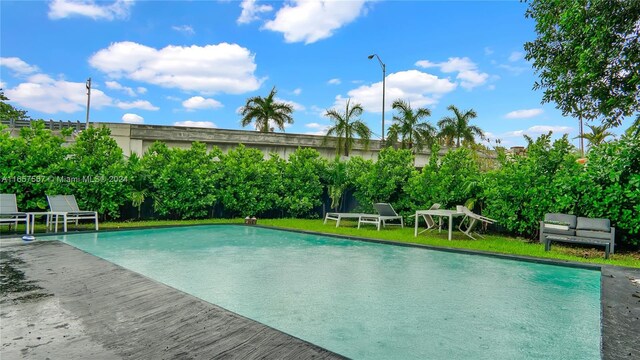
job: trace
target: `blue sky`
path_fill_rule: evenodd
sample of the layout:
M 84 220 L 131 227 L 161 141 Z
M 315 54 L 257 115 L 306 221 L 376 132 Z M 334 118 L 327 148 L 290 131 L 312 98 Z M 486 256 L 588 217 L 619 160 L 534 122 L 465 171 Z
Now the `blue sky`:
M 85 120 L 86 99 L 85 80 L 92 77 L 91 120 L 98 122 L 126 122 L 161 125 L 183 125 L 241 129 L 238 109 L 253 95 L 266 96 L 275 85 L 279 99 L 294 105 L 294 124 L 286 128 L 287 133 L 323 134 L 330 121 L 322 115 L 328 107 L 342 109 L 347 98 L 364 105 L 363 117 L 378 139 L 381 133 L 382 71 L 377 59 L 367 60 L 368 54 L 377 53 L 386 65 L 386 128 L 391 124 L 391 104 L 397 97 L 409 101 L 414 108 L 426 107 L 432 110 L 431 124 L 450 113 L 446 108 L 452 104 L 462 109 L 474 108 L 479 116 L 472 122 L 486 131 L 491 139 L 499 138 L 505 146 L 524 145 L 523 133 L 535 137 L 550 130 L 577 136 L 578 120 L 561 116 L 552 104 L 540 105 L 542 93 L 531 90 L 536 76 L 524 58 L 523 44 L 535 37 L 533 20 L 523 17 L 527 5 L 516 1 L 238 1 L 1 1 L 0 84 L 13 105 L 28 110 L 31 117 L 59 120 Z

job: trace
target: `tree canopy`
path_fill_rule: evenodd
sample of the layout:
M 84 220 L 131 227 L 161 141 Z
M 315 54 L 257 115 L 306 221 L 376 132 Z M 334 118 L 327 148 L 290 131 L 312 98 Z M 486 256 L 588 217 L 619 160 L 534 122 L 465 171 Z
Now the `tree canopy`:
M 537 38 L 525 44 L 526 59 L 532 62 L 539 77 L 532 88 L 544 90 L 542 103 L 554 102 L 564 115 L 572 115 L 592 121 L 602 116 L 604 122 L 617 126 L 621 124 L 623 119 L 640 111 L 640 1 L 608 0 L 524 0 L 530 3 L 525 15 L 536 21 Z
M 282 102 L 278 102 L 275 98 L 277 91 L 274 86 L 267 97 L 256 96 L 248 99 L 244 107 L 241 108 L 241 116 L 242 114 L 241 124 L 244 127 L 255 121 L 256 130 L 263 132 L 268 132 L 273 131 L 272 125 L 277 126 L 280 130 L 284 130 L 285 123 L 292 124 L 294 119 L 291 116 L 293 109 L 292 105 Z

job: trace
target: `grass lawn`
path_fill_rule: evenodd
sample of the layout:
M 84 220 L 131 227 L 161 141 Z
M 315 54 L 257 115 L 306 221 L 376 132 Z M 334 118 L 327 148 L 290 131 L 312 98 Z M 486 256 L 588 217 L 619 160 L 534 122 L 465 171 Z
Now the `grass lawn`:
M 367 238 L 407 243 L 413 243 L 441 247 L 476 250 L 490 252 L 578 262 L 613 265 L 640 268 L 640 252 L 614 253 L 608 260 L 604 260 L 604 247 L 565 246 L 560 243 L 554 243 L 551 251 L 545 253 L 543 244 L 529 242 L 523 239 L 491 234 L 477 240 L 472 240 L 461 233 L 454 231 L 452 240 L 448 242 L 446 229 L 441 234 L 434 230 L 414 237 L 414 227 L 407 227 L 403 229 L 394 226 L 378 231 L 372 226 L 367 226 L 357 230 L 357 222 L 342 220 L 339 228 L 335 228 L 335 222 L 331 221 L 325 225 L 321 219 L 259 219 L 258 224 L 263 226 L 310 231 L 324 233 Z M 165 226 L 234 223 L 243 223 L 244 219 L 208 219 L 204 220 L 186 220 L 176 221 L 168 220 L 148 221 L 108 222 L 99 224 L 102 230 Z M 35 232 L 44 232 L 44 225 L 38 224 Z M 93 228 L 88 224 L 82 224 L 79 228 L 88 230 Z M 74 231 L 75 225 L 69 225 L 69 230 Z

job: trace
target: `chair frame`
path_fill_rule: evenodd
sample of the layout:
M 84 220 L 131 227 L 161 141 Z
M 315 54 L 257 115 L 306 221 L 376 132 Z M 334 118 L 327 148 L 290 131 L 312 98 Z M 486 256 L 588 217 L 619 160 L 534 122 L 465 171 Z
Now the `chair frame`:
M 10 228 L 13 224 L 16 228 L 19 222 L 24 222 L 26 229 L 25 233 L 29 235 L 30 225 L 30 215 L 27 213 L 18 211 L 17 204 L 17 199 L 15 194 L 0 194 L 0 224 L 9 224 Z
M 458 228 L 461 232 L 472 239 L 477 240 L 472 234 L 474 234 L 484 239 L 484 236 L 477 232 L 474 232 L 475 227 L 482 222 L 489 224 L 493 224 L 497 221 L 474 213 L 465 206 L 459 206 L 459 207 L 465 215 Z M 465 224 L 466 221 L 469 224 Z
M 64 232 L 67 232 L 67 223 L 71 221 L 75 221 L 77 227 L 79 220 L 94 220 L 95 224 L 95 230 L 99 230 L 98 217 L 98 213 L 94 211 L 86 211 L 80 210 L 74 195 L 47 195 L 49 206 L 52 213 L 59 213 L 57 214 L 52 214 L 47 217 L 47 229 L 52 225 L 51 217 L 56 215 L 56 232 L 57 230 L 57 216 L 62 213 L 63 219 L 63 228 Z
M 377 203 L 373 205 L 377 212 L 378 210 L 378 215 L 371 215 L 365 214 L 359 217 L 358 226 L 358 230 L 362 224 L 371 224 L 376 225 L 378 232 L 382 227 L 391 226 L 399 226 L 404 227 L 403 217 L 397 214 L 390 203 Z M 400 224 L 391 223 L 387 225 L 387 221 L 400 219 Z M 384 213 L 391 213 L 391 212 L 395 215 L 381 215 Z

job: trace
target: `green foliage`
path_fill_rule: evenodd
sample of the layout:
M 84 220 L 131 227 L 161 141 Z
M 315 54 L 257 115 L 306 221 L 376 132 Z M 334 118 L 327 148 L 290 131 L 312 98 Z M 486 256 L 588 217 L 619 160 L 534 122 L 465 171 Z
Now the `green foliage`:
M 624 137 L 620 140 L 602 144 L 592 149 L 587 156 L 588 160 L 578 180 L 571 183 L 580 195 L 577 206 L 578 213 L 583 216 L 609 218 L 615 228 L 622 244 L 640 245 L 640 138 Z
M 104 216 L 115 218 L 119 217 L 119 207 L 125 202 L 126 196 L 129 192 L 130 186 L 122 151 L 113 138 L 110 137 L 110 130 L 102 125 L 101 127 L 91 127 L 81 132 L 69 149 L 69 166 L 66 175 L 72 178 L 70 185 L 70 193 L 76 196 L 80 209 L 89 209 L 95 211 Z
M 331 200 L 331 204 L 330 207 L 335 211 L 339 211 L 342 203 L 344 193 L 348 185 L 347 168 L 347 163 L 340 161 L 339 156 L 336 156 L 333 161 L 329 162 L 326 167 L 326 170 L 324 174 L 324 181 L 327 185 L 328 194 Z
M 359 172 L 359 176 L 354 179 L 355 189 L 354 195 L 358 201 L 359 204 L 364 211 L 371 211 L 374 203 L 383 202 L 390 203 L 395 207 L 396 211 L 401 211 L 406 208 L 407 200 L 404 191 L 404 186 L 413 175 L 415 171 L 413 164 L 413 156 L 410 150 L 396 150 L 392 148 L 387 148 L 380 151 L 377 162 L 373 163 L 366 171 Z M 354 165 L 359 165 L 354 162 Z
M 269 211 L 276 209 L 280 200 L 280 196 L 284 191 L 283 186 L 282 171 L 284 167 L 284 161 L 278 157 L 273 155 L 269 160 L 265 161 L 261 151 L 239 145 L 236 149 L 229 150 L 227 154 L 220 157 L 222 166 L 222 175 L 220 181 L 220 197 L 226 216 L 259 216 Z
M 327 110 L 325 116 L 329 117 L 333 124 L 328 130 L 323 142 L 326 143 L 331 137 L 335 137 L 336 155 L 343 151 L 344 156 L 348 156 L 358 136 L 361 142 L 367 149 L 371 135 L 371 131 L 367 125 L 359 119 L 363 112 L 362 104 L 354 104 L 350 107 L 350 98 L 346 103 L 345 113 L 338 112 L 336 109 Z
M 454 145 L 454 139 L 455 141 L 455 146 L 459 148 L 462 143 L 473 144 L 475 143 L 475 136 L 482 138 L 484 138 L 484 132 L 478 127 L 470 124 L 470 120 L 477 117 L 475 110 L 471 109 L 464 111 L 459 110 L 456 106 L 451 105 L 446 108 L 453 112 L 455 116 L 447 116 L 438 121 L 438 126 L 440 130 L 439 136 L 446 145 Z
M 168 148 L 165 143 L 155 142 L 141 160 L 149 181 L 151 193 L 154 200 L 154 208 L 158 214 L 172 218 L 201 218 L 207 216 L 213 208 L 219 195 L 219 179 L 223 174 L 220 163 L 213 160 L 217 157 L 222 157 L 221 152 L 216 146 L 208 153 L 205 145 L 195 141 L 190 149 Z
M 596 119 L 602 116 L 611 125 L 620 125 L 623 117 L 630 116 L 640 111 L 640 44 L 637 25 L 640 20 L 640 1 L 596 0 L 579 0 L 569 1 L 547 0 L 529 0 L 529 7 L 526 12 L 526 17 L 535 19 L 537 36 L 536 40 L 525 43 L 526 59 L 532 62 L 540 80 L 534 84 L 534 89 L 544 89 L 543 103 L 554 102 L 564 115 L 582 116 L 587 119 Z
M 4 121 L 15 120 L 29 120 L 30 118 L 25 110 L 18 109 L 6 102 L 8 99 L 0 89 L 0 120 Z
M 247 99 L 245 106 L 240 110 L 242 116 L 241 123 L 243 127 L 255 122 L 256 130 L 263 132 L 269 132 L 274 130 L 270 127 L 274 125 L 284 132 L 284 124 L 293 124 L 293 119 L 290 114 L 293 112 L 293 106 L 289 104 L 281 102 L 276 102 L 275 97 L 277 91 L 274 86 L 269 95 L 265 98 L 258 96 Z
M 411 207 L 415 209 L 423 209 L 428 208 L 434 203 L 440 203 L 442 208 L 450 208 L 464 204 L 470 199 L 480 197 L 482 186 L 482 179 L 476 159 L 472 151 L 466 148 L 459 148 L 449 151 L 439 162 L 436 156 L 432 156 L 429 163 L 424 167 L 420 173 L 410 179 L 406 189 L 408 196 L 412 201 Z M 431 154 L 437 154 L 439 146 L 434 146 Z
M 543 219 L 545 213 L 556 212 L 574 214 L 577 195 L 570 182 L 579 174 L 580 167 L 576 162 L 577 156 L 566 135 L 551 145 L 551 133 L 541 136 L 534 141 L 527 137 L 528 145 L 526 155 L 502 158 L 502 168 L 488 174 L 484 193 L 486 216 L 496 219 L 501 226 L 511 232 L 533 238 L 537 237 L 539 221 Z
M 22 128 L 19 137 L 11 137 L 8 131 L 0 131 L 0 189 L 1 193 L 16 193 L 20 211 L 40 211 L 47 208 L 47 202 L 46 195 L 56 193 L 61 194 L 69 191 L 69 183 L 61 180 L 68 175 L 69 163 L 67 159 L 70 150 L 63 147 L 64 139 L 60 136 L 54 135 L 50 130 L 46 129 L 43 121 L 33 121 L 30 127 Z
M 282 179 L 283 189 L 283 195 L 281 205 L 287 214 L 292 217 L 309 216 L 315 207 L 321 205 L 321 196 L 323 192 L 323 185 L 321 181 L 321 177 L 325 171 L 326 163 L 317 150 L 309 148 L 298 148 L 294 153 L 290 155 L 288 161 L 284 167 L 284 175 Z
M 421 122 L 420 120 L 431 115 L 430 109 L 424 108 L 412 109 L 410 104 L 400 99 L 396 99 L 391 106 L 399 113 L 392 118 L 396 122 L 390 127 L 387 135 L 389 144 L 394 145 L 400 141 L 401 149 L 413 149 L 414 153 L 421 150 L 426 146 L 430 146 L 434 143 L 436 130 L 429 122 Z

